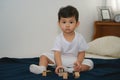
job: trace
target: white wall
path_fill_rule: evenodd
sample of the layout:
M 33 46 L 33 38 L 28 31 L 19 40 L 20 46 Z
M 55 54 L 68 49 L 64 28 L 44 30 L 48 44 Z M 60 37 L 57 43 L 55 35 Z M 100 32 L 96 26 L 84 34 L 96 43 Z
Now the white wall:
M 76 7 L 79 11 L 80 15 L 80 21 L 81 25 L 80 26 L 77 30 L 78 31 L 83 34 L 83 35 L 87 41 L 87 42 L 91 41 L 93 33 L 93 23 L 96 19 L 97 21 L 97 13 L 96 6 L 101 5 L 101 0 L 0 0 L 0 57 L 13 57 L 17 58 L 18 57 L 35 57 L 40 55 L 40 53 L 47 52 L 48 52 L 50 48 L 52 48 L 54 40 L 56 36 L 60 31 L 57 25 L 57 13 L 59 9 L 61 6 L 72 5 Z

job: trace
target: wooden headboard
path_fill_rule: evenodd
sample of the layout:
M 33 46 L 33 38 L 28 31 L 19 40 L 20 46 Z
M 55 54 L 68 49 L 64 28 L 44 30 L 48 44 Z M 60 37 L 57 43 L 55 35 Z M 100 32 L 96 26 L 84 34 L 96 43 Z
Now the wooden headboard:
M 120 23 L 113 22 L 111 21 L 112 22 L 99 21 L 95 21 L 94 26 L 94 32 L 93 39 L 94 39 L 105 36 L 116 36 L 120 37 Z

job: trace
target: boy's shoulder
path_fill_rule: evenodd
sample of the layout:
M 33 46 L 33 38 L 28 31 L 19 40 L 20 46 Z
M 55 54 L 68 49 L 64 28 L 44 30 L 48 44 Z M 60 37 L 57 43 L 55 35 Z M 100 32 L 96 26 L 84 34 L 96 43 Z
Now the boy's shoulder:
M 63 35 L 63 33 L 59 33 L 56 37 L 57 38 L 58 37 L 62 37 Z
M 62 37 L 63 36 L 62 33 L 59 33 L 56 37 L 57 40 L 60 40 Z
M 77 32 L 75 32 L 76 36 L 80 37 L 84 37 L 83 36 L 81 33 Z

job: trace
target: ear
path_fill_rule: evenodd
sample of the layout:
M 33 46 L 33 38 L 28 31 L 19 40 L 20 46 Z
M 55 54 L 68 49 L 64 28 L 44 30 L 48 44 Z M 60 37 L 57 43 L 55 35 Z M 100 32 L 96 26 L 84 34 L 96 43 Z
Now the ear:
M 60 28 L 60 22 L 58 20 L 58 25 Z
M 80 25 L 80 21 L 78 21 L 76 25 L 78 27 Z

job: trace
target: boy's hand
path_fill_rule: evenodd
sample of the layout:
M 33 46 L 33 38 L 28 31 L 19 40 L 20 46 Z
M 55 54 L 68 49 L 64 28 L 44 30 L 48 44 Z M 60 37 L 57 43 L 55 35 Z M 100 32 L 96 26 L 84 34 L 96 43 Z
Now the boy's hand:
M 56 74 L 60 73 L 59 72 L 59 69 L 62 69 L 60 68 L 64 69 L 63 66 L 57 66 L 55 70 Z
M 76 61 L 74 64 L 74 70 L 80 72 L 81 70 L 81 65 L 79 61 Z

